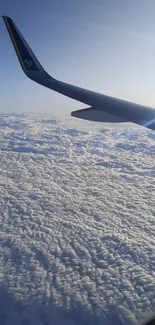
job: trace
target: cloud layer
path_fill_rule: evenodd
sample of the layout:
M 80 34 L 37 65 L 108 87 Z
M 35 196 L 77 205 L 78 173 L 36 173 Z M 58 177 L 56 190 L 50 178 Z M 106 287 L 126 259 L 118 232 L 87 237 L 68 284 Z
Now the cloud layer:
M 27 317 L 28 324 L 57 324 L 61 323 L 70 324 L 130 324 L 134 322 L 143 320 L 144 315 L 150 315 L 155 307 L 155 228 L 154 224 L 155 212 L 155 193 L 154 134 L 142 128 L 136 129 L 123 129 L 103 128 L 102 124 L 87 123 L 72 119 L 60 120 L 45 117 L 37 119 L 24 115 L 8 115 L 2 114 L 0 120 L 0 147 L 1 151 L 0 160 L 0 262 L 0 307 L 3 303 L 4 298 L 9 307 L 5 309 L 1 307 L 0 317 L 6 320 L 6 324 L 20 323 Z

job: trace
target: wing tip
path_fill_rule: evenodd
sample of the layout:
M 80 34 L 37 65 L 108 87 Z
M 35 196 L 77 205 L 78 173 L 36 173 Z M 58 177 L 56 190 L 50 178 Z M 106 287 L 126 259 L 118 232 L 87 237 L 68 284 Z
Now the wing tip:
M 11 22 L 12 22 L 12 20 L 9 16 L 3 15 L 2 16 L 2 17 L 5 22 L 5 19 Z

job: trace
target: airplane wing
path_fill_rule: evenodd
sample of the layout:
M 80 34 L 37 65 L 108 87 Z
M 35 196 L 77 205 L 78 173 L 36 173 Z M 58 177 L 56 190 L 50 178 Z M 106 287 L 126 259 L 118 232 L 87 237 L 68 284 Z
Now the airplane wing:
M 95 92 L 78 87 L 55 79 L 48 74 L 44 69 L 38 60 L 22 35 L 10 17 L 3 16 L 4 21 L 11 39 L 20 63 L 23 70 L 27 77 L 36 82 L 44 86 L 62 94 L 90 106 L 91 107 L 80 110 L 74 111 L 71 114 L 71 115 L 78 118 L 95 121 L 104 122 L 132 122 L 146 127 L 155 130 L 155 109 L 153 108 L 137 104 L 119 99 Z

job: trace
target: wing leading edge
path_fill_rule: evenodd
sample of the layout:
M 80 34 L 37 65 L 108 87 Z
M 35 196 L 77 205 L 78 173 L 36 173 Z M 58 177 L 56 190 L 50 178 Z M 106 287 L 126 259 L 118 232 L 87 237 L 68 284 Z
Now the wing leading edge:
M 68 84 L 55 79 L 50 76 L 44 69 L 29 46 L 24 38 L 11 18 L 3 15 L 3 18 L 9 34 L 21 66 L 25 74 L 32 80 L 44 86 L 71 98 L 84 103 L 92 107 L 81 110 L 72 112 L 72 116 L 80 118 L 94 121 L 105 122 L 131 122 L 139 124 L 151 129 L 155 130 L 155 109 L 150 107 L 145 106 L 126 101 L 108 96 Z

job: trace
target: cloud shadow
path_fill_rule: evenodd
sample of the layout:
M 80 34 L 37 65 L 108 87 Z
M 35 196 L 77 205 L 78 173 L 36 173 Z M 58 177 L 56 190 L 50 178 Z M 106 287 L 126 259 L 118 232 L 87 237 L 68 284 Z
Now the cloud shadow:
M 59 324 L 68 325 L 78 325 L 76 324 L 85 325 L 102 325 L 100 324 L 109 325 L 113 325 L 134 324 L 134 321 L 124 315 L 118 315 L 116 312 L 116 306 L 111 306 L 110 312 L 106 313 L 103 315 L 91 312 L 85 310 L 81 307 L 72 308 L 72 310 L 67 309 L 58 307 L 53 305 L 52 299 L 51 298 L 47 304 L 47 301 L 40 303 L 35 296 L 35 299 L 30 299 L 26 302 L 21 299 L 16 299 L 13 294 L 11 294 L 7 286 L 8 285 L 0 285 L 0 324 L 7 325 L 28 325 L 26 324 L 33 325 L 61 325 Z

